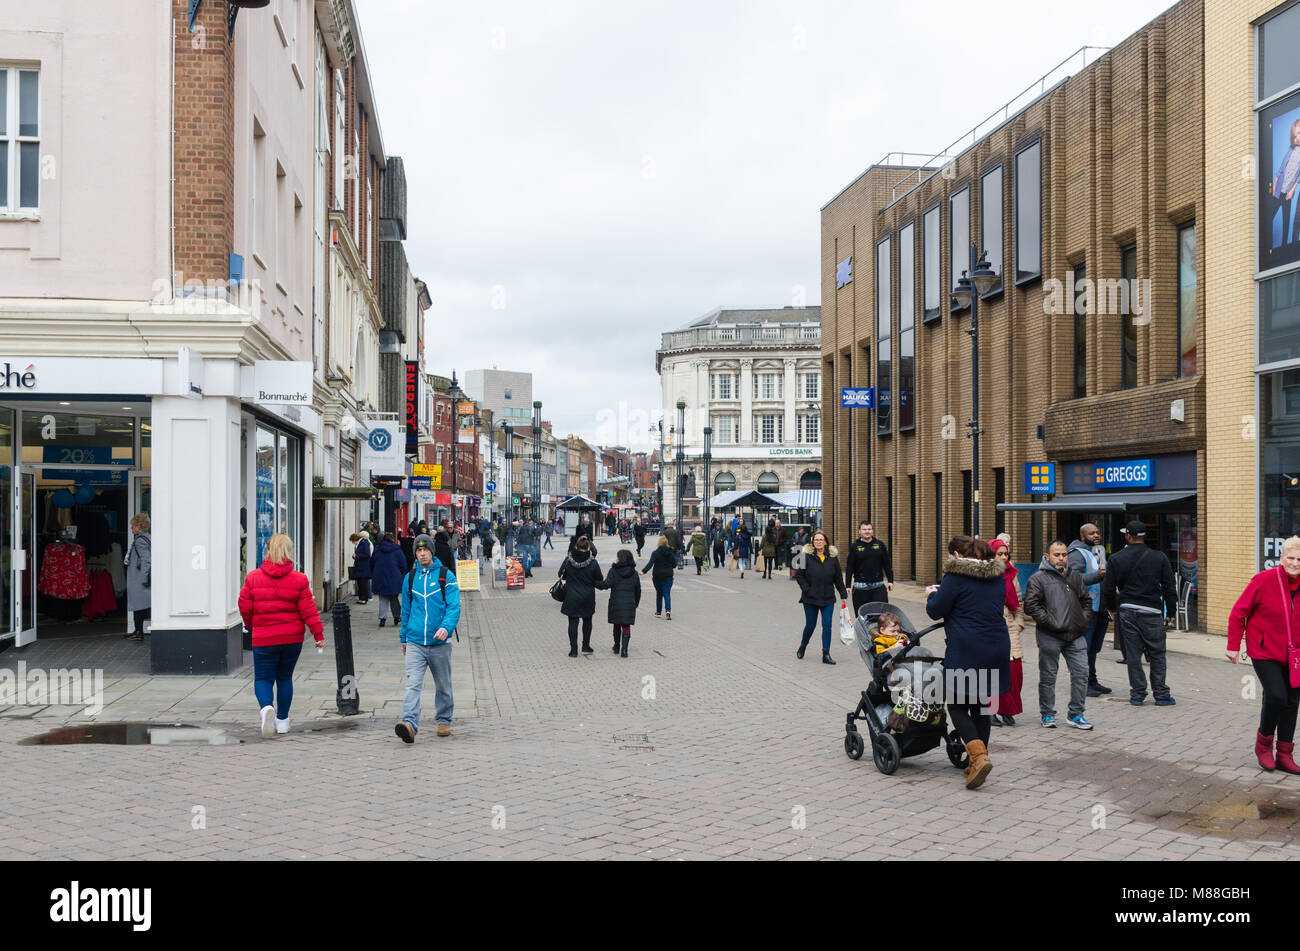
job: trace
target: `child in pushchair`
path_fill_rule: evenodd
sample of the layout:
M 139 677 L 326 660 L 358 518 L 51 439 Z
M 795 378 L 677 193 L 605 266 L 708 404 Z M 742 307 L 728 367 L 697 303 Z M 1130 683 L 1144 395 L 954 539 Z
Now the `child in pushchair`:
M 852 759 L 860 759 L 866 744 L 856 725 L 859 720 L 866 722 L 875 764 L 883 774 L 893 774 L 903 758 L 927 752 L 943 743 L 951 763 L 963 769 L 968 763 L 965 747 L 955 730 L 949 732 L 942 704 L 943 673 L 940 660 L 919 643 L 922 637 L 943 625 L 937 624 L 918 632 L 901 609 L 886 602 L 871 602 L 862 606 L 854 623 L 860 653 L 872 676 L 855 709 L 847 714 L 845 752 Z

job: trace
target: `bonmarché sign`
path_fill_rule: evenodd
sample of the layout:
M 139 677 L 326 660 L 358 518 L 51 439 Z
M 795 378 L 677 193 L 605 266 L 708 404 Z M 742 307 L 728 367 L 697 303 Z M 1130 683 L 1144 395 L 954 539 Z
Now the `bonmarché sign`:
M 251 369 L 244 367 L 243 380 L 243 398 L 251 402 L 268 405 L 311 406 L 313 392 L 312 375 L 312 363 L 303 361 L 256 361 Z

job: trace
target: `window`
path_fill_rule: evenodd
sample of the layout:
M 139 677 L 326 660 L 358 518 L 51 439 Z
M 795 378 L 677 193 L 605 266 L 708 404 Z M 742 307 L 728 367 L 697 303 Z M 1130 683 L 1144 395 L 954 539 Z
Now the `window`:
M 1179 229 L 1179 280 L 1178 313 L 1179 377 L 1194 377 L 1198 371 L 1197 337 L 1196 330 L 1197 293 L 1197 238 L 1195 223 Z
M 250 200 L 249 232 L 248 239 L 254 257 L 262 267 L 266 267 L 265 260 L 261 254 L 261 233 L 265 202 L 259 194 L 264 170 L 266 133 L 259 121 L 254 117 L 253 124 L 253 145 L 250 166 L 250 184 L 249 188 Z
M 1125 304 L 1122 319 L 1123 340 L 1121 386 L 1125 389 L 1137 387 L 1137 332 L 1133 314 L 1131 313 L 1132 289 L 1136 287 L 1137 269 L 1137 246 L 1131 246 L 1121 251 L 1121 274 L 1127 293 L 1121 292 L 1121 301 Z
M 892 369 L 891 364 L 891 290 L 892 256 L 891 239 L 887 238 L 877 245 L 875 274 L 876 294 L 876 331 L 877 365 L 876 385 L 877 395 L 877 433 L 889 433 L 892 429 L 892 422 L 889 410 Z
M 973 495 L 972 484 L 972 470 L 961 470 L 962 486 L 962 514 L 963 534 L 972 536 L 972 499 Z
M 714 430 L 714 442 L 721 445 L 731 445 L 737 441 L 736 417 L 730 416 L 714 416 L 711 421 L 711 425 Z
M 994 536 L 1001 534 L 1005 531 L 1005 512 L 999 508 L 1005 501 L 1005 468 L 995 468 L 993 471 L 995 487 L 994 494 Z
M 1015 158 L 1015 273 L 1017 282 L 1027 281 L 1041 276 L 1041 205 L 1042 199 L 1041 140 L 1018 152 Z
M 333 74 L 334 78 L 334 134 L 332 147 L 334 164 L 333 201 L 331 206 L 335 209 L 343 209 L 344 201 L 346 138 L 345 131 L 346 97 L 343 70 L 335 70 Z
M 783 399 L 783 374 L 766 372 L 754 374 L 753 379 L 753 398 L 765 400 Z
M 1072 271 L 1072 291 L 1075 295 L 1073 311 L 1074 366 L 1073 371 L 1073 397 L 1078 398 L 1086 396 L 1087 380 L 1087 314 L 1089 301 L 1086 292 L 1086 266 L 1082 263 Z
M 1294 271 L 1259 283 L 1259 362 L 1265 364 L 1300 359 L 1300 271 Z
M 899 430 L 915 430 L 914 388 L 915 384 L 915 316 L 914 293 L 915 276 L 914 261 L 915 248 L 914 225 L 908 224 L 900 230 L 898 294 L 899 302 Z
M 778 492 L 780 483 L 777 475 L 770 472 L 765 472 L 760 475 L 758 479 L 757 486 L 759 492 L 768 493 Z
M 718 400 L 731 400 L 736 399 L 735 375 L 730 373 L 717 373 L 710 376 L 710 398 Z
M 1003 258 L 1003 183 L 1002 166 L 1000 165 L 982 175 L 980 202 L 981 221 L 980 250 L 987 252 L 987 259 L 991 269 L 998 275 L 997 281 L 984 296 L 989 296 L 1002 290 Z
M 818 400 L 821 398 L 820 391 L 820 372 L 808 372 L 803 375 L 803 398 L 807 399 Z
M 1258 26 L 1259 86 L 1259 99 L 1264 100 L 1300 82 L 1300 61 L 1294 53 L 1300 45 L 1300 5 L 1294 5 L 1263 22 Z
M 949 202 L 950 218 L 950 288 L 956 288 L 963 273 L 970 270 L 971 241 L 970 236 L 970 192 L 968 188 L 964 188 L 952 195 Z M 949 306 L 952 311 L 963 309 L 954 302 Z
M 735 478 L 732 474 L 723 472 L 719 474 L 715 479 L 715 493 L 719 493 L 731 491 L 735 491 L 736 487 L 736 482 Z
M 937 205 L 923 214 L 923 320 L 927 322 L 940 317 L 942 296 L 940 271 L 941 207 Z
M 39 206 L 40 161 L 39 120 L 39 70 L 0 67 L 0 212 L 36 211 Z
M 797 441 L 801 444 L 816 444 L 819 440 L 819 416 L 814 414 L 802 414 L 797 417 L 798 432 Z
M 755 429 L 758 434 L 758 440 L 763 444 L 774 444 L 783 442 L 784 435 L 783 430 L 784 417 L 780 414 L 760 414 L 755 417 Z

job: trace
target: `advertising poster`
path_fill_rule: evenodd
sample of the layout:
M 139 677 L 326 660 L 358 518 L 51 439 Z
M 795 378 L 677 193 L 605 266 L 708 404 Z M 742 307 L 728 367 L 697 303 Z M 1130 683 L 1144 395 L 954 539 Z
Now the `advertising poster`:
M 480 579 L 479 566 L 477 560 L 457 560 L 457 582 L 461 591 L 480 591 Z
M 518 559 L 512 556 L 506 558 L 506 586 L 508 590 L 515 589 L 522 590 L 525 586 L 524 568 L 522 562 Z
M 1259 188 L 1259 270 L 1264 271 L 1300 260 L 1300 218 L 1297 214 L 1297 207 L 1300 203 L 1300 94 L 1295 94 L 1259 112 L 1259 166 L 1257 172 Z

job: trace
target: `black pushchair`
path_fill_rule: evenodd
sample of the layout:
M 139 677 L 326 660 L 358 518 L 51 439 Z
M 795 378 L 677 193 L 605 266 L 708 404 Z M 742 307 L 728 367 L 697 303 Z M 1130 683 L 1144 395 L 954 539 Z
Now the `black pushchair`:
M 940 660 L 919 643 L 924 636 L 944 625 L 940 622 L 918 632 L 899 606 L 885 602 L 871 602 L 862 606 L 853 625 L 860 654 L 871 672 L 871 680 L 854 710 L 847 714 L 844 748 L 849 758 L 858 760 L 865 750 L 865 742 L 857 726 L 859 719 L 866 722 L 875 764 L 880 772 L 888 775 L 895 772 L 902 758 L 919 755 L 944 744 L 950 763 L 964 769 L 969 763 L 964 743 L 955 730 L 949 731 L 942 701 L 943 674 Z M 887 612 L 898 616 L 907 641 L 877 654 L 871 631 L 881 615 Z

